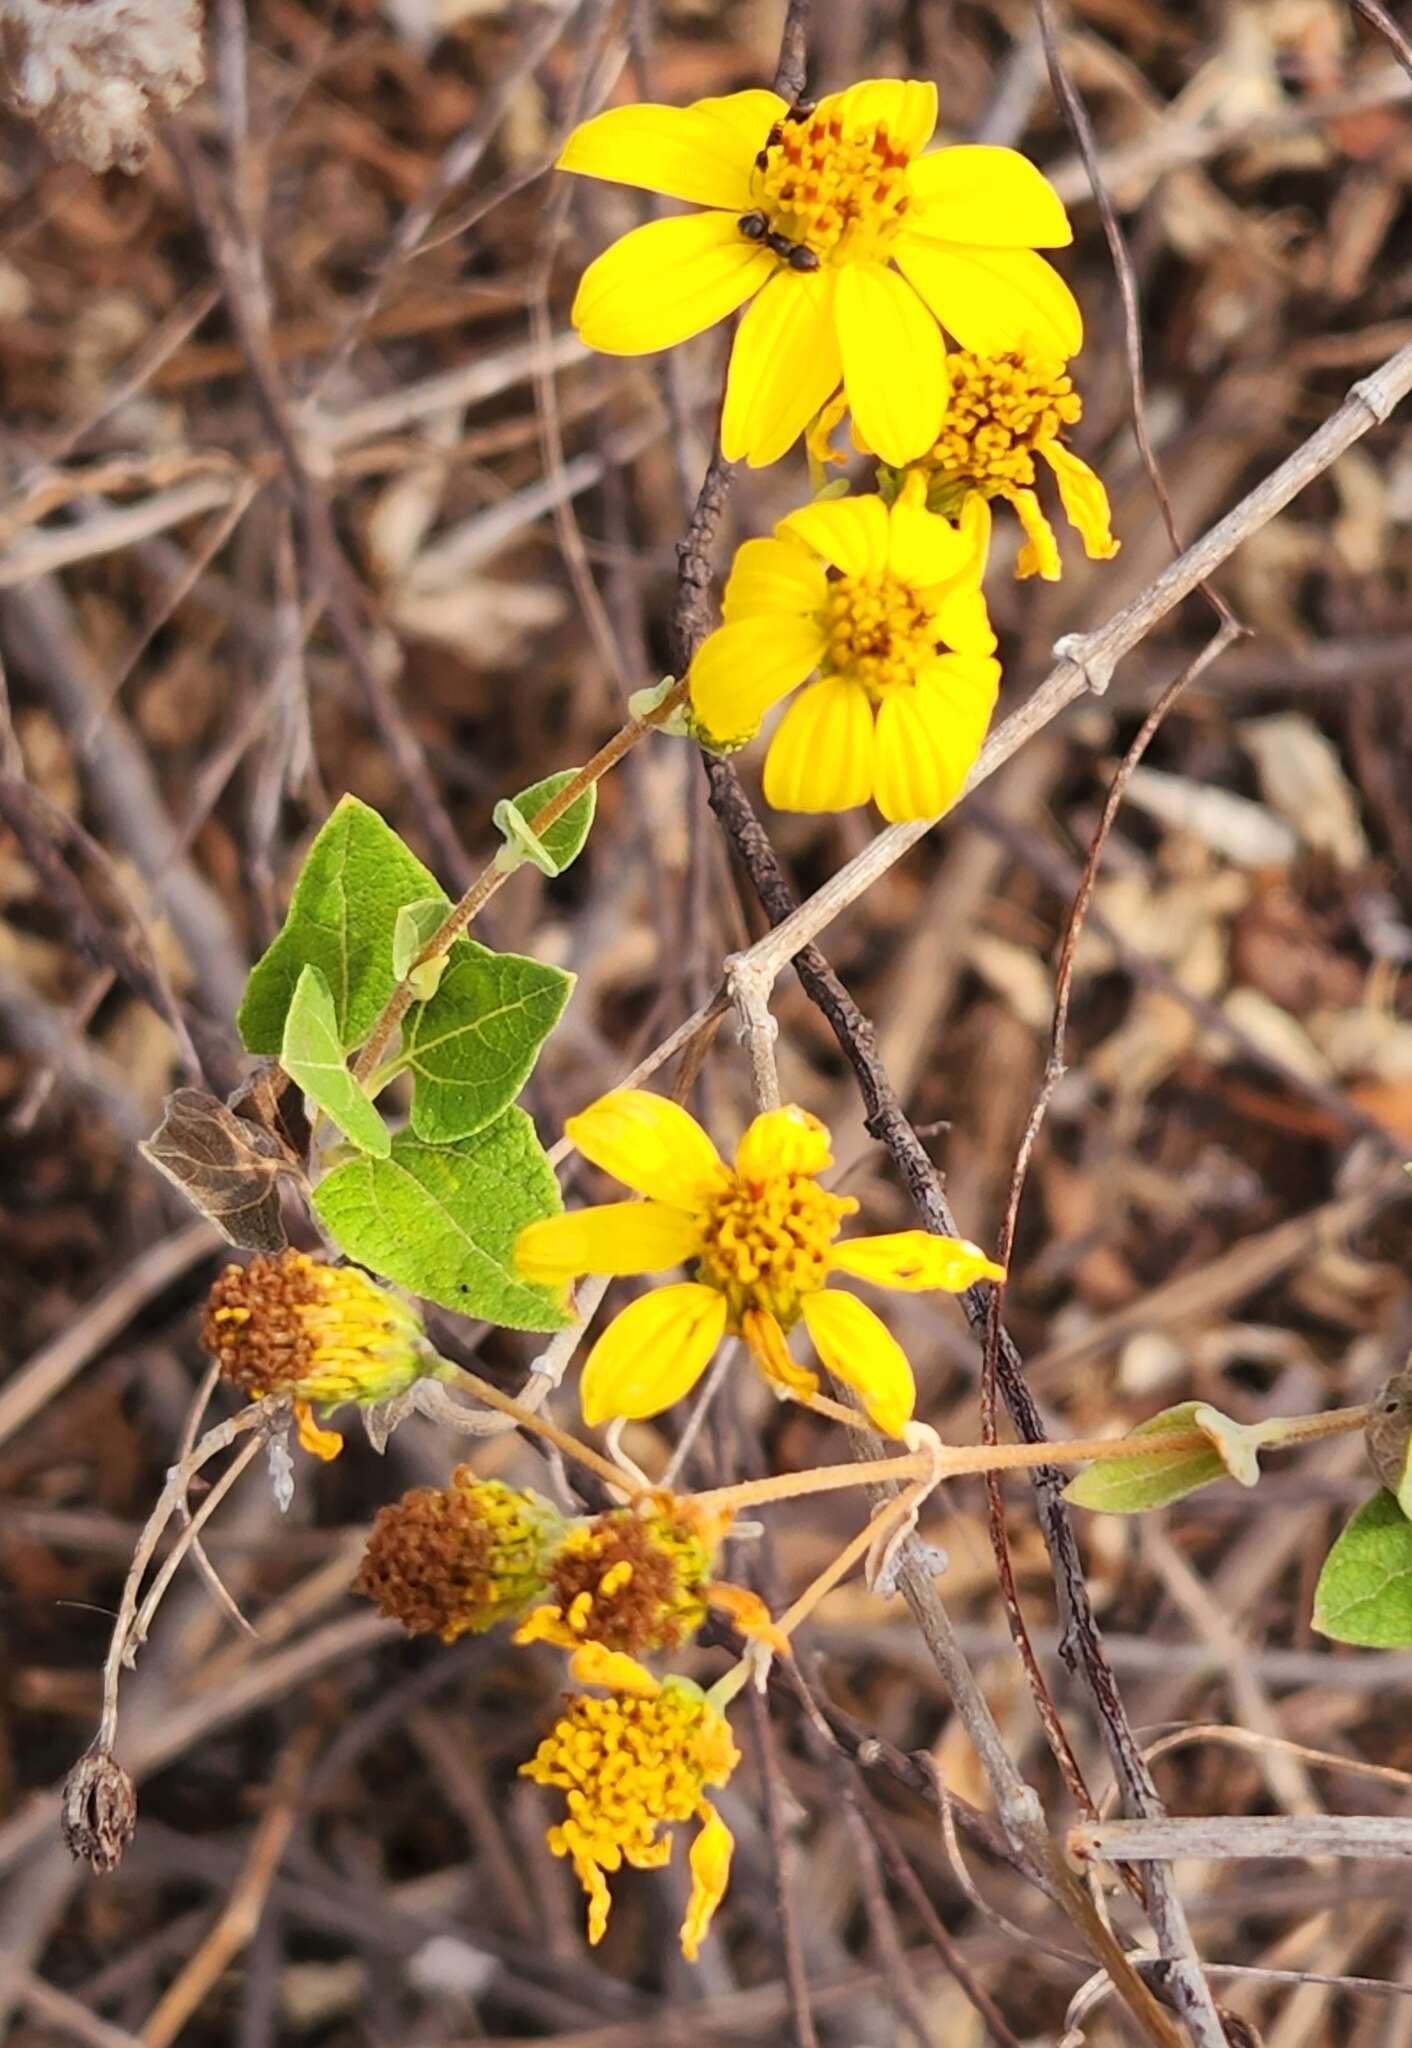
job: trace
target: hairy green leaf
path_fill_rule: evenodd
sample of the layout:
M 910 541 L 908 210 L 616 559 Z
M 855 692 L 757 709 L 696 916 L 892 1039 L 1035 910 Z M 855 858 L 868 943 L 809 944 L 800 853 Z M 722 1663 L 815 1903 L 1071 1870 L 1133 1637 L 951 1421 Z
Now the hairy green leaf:
M 329 1117 L 343 1135 L 361 1150 L 385 1158 L 390 1152 L 391 1138 L 381 1116 L 346 1064 L 339 1037 L 332 995 L 323 974 L 314 965 L 306 965 L 301 971 L 285 1021 L 280 1063 L 306 1096 Z
M 554 799 L 580 772 L 576 769 L 562 770 L 528 787 L 513 799 L 502 799 L 495 807 L 492 820 L 507 842 L 500 859 L 505 863 L 509 855 L 519 856 L 514 864 L 527 859 L 551 878 L 560 874 L 578 857 L 592 824 L 596 807 L 596 784 L 589 787 L 541 837 L 535 835 L 530 824 L 537 812 Z
M 421 1296 L 461 1312 L 513 1328 L 550 1331 L 571 1322 L 564 1291 L 531 1285 L 520 1278 L 512 1260 L 515 1240 L 525 1224 L 560 1211 L 558 1184 L 528 1116 L 511 1107 L 494 1124 L 455 1145 L 431 1146 L 409 1129 L 395 1135 L 388 1160 L 363 1157 L 335 1169 L 315 1189 L 314 1206 L 331 1235 L 350 1258 Z
M 251 972 L 237 1022 L 243 1043 L 253 1053 L 280 1054 L 284 1023 L 304 966 L 318 967 L 330 990 L 340 1049 L 346 1052 L 362 1042 L 394 988 L 393 945 L 397 914 L 403 904 L 431 897 L 450 908 L 435 879 L 375 811 L 351 796 L 344 796 L 316 837 L 297 879 L 283 928 Z
M 1315 1629 L 1334 1640 L 1374 1648 L 1403 1648 L 1412 1646 L 1412 1524 L 1389 1491 L 1381 1490 L 1355 1512 L 1326 1557 L 1316 1589 L 1312 1621 Z
M 1215 1445 L 1204 1448 L 1095 1462 L 1078 1475 L 1064 1488 L 1064 1499 L 1083 1508 L 1117 1514 L 1134 1514 L 1160 1508 L 1227 1475 L 1227 1467 Z M 1205 1404 L 1188 1401 L 1149 1418 L 1132 1433 L 1139 1436 L 1197 1429 L 1196 1410 Z
M 573 986 L 574 976 L 525 956 L 497 953 L 473 941 L 456 941 L 434 996 L 410 1011 L 403 1032 L 402 1065 L 416 1077 L 411 1119 L 415 1133 L 430 1143 L 448 1143 L 471 1135 L 494 1121 L 515 1100 L 533 1068 L 545 1038 L 559 1019 Z

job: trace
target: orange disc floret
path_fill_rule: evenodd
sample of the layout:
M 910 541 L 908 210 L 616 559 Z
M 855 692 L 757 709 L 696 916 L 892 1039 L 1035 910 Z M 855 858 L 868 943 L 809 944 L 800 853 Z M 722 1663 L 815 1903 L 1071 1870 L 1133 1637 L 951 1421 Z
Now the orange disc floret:
M 546 1560 L 566 1526 L 552 1504 L 530 1491 L 512 1489 L 497 1481 L 481 1481 L 463 1465 L 445 1488 L 417 1488 L 378 1511 L 353 1588 L 411 1634 L 435 1633 L 446 1643 L 518 1618 L 546 1588 Z

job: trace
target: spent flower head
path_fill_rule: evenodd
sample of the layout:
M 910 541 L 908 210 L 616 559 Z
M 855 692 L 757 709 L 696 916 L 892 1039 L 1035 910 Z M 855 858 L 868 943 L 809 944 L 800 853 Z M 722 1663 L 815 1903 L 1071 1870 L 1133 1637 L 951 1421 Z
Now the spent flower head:
M 711 1575 L 717 1549 L 730 1515 L 711 1513 L 666 1493 L 655 1493 L 633 1504 L 570 1526 L 546 1566 L 550 1598 L 531 1612 L 517 1633 L 517 1642 L 544 1641 L 572 1649 L 587 1641 L 634 1655 L 675 1650 L 695 1635 L 704 1622 L 714 1591 Z
M 1063 358 L 1080 348 L 1083 324 L 1069 288 L 1036 250 L 1066 245 L 1073 238 L 1063 205 L 1043 175 L 1018 151 L 983 144 L 924 152 L 936 125 L 937 91 L 930 82 L 865 80 L 808 107 L 756 89 L 703 100 L 683 109 L 649 104 L 614 108 L 577 128 L 558 159 L 562 169 L 679 198 L 709 210 L 651 222 L 620 238 L 584 272 L 573 308 L 574 323 L 589 347 L 630 356 L 673 346 L 747 305 L 732 347 L 721 430 L 724 455 L 759 465 L 783 456 L 841 382 L 870 445 L 894 464 L 919 456 L 937 437 L 945 399 L 943 326 L 966 349 L 1006 349 L 1030 333 Z
M 502 1622 L 518 1620 L 550 1588 L 550 1559 L 570 1526 L 549 1501 L 528 1490 L 515 1490 L 496 1480 L 480 1480 L 470 1468 L 461 1465 L 445 1488 L 415 1488 L 377 1512 L 354 1588 L 410 1634 L 434 1632 L 447 1644 L 468 1633 L 482 1633 Z
M 564 1711 L 521 1772 L 537 1783 L 565 1792 L 566 1818 L 547 1829 L 548 1846 L 555 1855 L 569 1858 L 588 1897 L 588 1940 L 596 1946 L 605 1932 L 611 1904 L 607 1876 L 627 1864 L 636 1869 L 658 1869 L 670 1860 L 673 1838 L 658 1831 L 695 1818 L 703 1823 L 689 1854 L 694 1886 L 680 1935 L 684 1953 L 693 1962 L 728 1883 L 733 1837 L 703 1792 L 725 1784 L 740 1758 L 725 1718 L 704 1692 L 683 1677 L 659 1680 L 630 1657 L 590 1646 L 577 1650 L 569 1667 L 576 1683 L 606 1688 L 605 1699 L 585 1693 L 566 1695 Z
M 324 1458 L 336 1457 L 343 1441 L 336 1433 L 319 1430 L 311 1417 L 314 1406 L 326 1413 L 351 1400 L 365 1406 L 403 1393 L 419 1378 L 444 1369 L 427 1342 L 420 1318 L 409 1306 L 352 1266 L 335 1266 L 299 1251 L 287 1250 L 276 1256 L 257 1255 L 246 1266 L 228 1265 L 213 1284 L 203 1317 L 200 1342 L 220 1367 L 222 1377 L 252 1401 L 283 1394 L 292 1400 L 303 1447 Z
M 878 1316 L 854 1295 L 826 1285 L 835 1274 L 903 1290 L 961 1291 L 979 1279 L 1003 1279 L 1003 1271 L 972 1244 L 913 1230 L 836 1242 L 844 1220 L 858 1209 L 856 1200 L 827 1192 L 817 1178 L 832 1165 L 829 1134 L 819 1119 L 795 1107 L 765 1112 L 752 1120 L 727 1167 L 710 1138 L 685 1109 L 645 1090 L 611 1092 L 566 1123 L 566 1133 L 585 1158 L 648 1199 L 617 1202 L 543 1219 L 520 1232 L 516 1261 L 525 1278 L 554 1286 L 581 1273 L 634 1275 L 690 1263 L 693 1279 L 649 1292 L 621 1311 L 593 1346 L 580 1382 L 586 1422 L 654 1416 L 691 1391 L 726 1333 L 743 1336 L 756 1363 L 776 1388 L 809 1398 L 818 1378 L 791 1359 L 785 1336 L 801 1319 L 824 1365 L 856 1390 L 877 1428 L 898 1436 L 912 1416 L 916 1388 L 906 1355 Z
M 764 767 L 765 797 L 779 809 L 836 811 L 873 800 L 890 822 L 937 815 L 957 796 L 982 744 L 996 700 L 1000 671 L 980 583 L 984 544 L 925 507 L 921 480 L 889 506 L 877 495 L 814 502 L 780 521 L 772 539 L 750 539 L 738 549 L 722 602 L 723 624 L 701 645 L 690 668 L 691 711 L 704 739 L 752 735 L 771 706 L 812 676 L 786 712 L 771 741 Z

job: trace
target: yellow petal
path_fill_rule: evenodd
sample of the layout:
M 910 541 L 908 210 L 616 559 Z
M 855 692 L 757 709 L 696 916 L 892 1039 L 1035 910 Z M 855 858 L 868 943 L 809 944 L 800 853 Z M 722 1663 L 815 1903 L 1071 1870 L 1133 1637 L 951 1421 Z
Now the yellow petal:
M 770 253 L 743 237 L 732 214 L 709 212 L 654 221 L 628 232 L 599 256 L 583 274 L 572 310 L 572 321 L 587 346 L 608 354 L 637 355 L 664 349 L 705 330 L 734 311 L 766 281 L 776 261 Z
M 1055 535 L 1035 493 L 1026 489 L 1016 489 L 1005 494 L 1015 510 L 1027 537 L 1018 557 L 1015 574 L 1021 580 L 1037 574 L 1045 581 L 1059 581 L 1061 574 L 1061 560 Z
M 702 1812 L 705 1823 L 693 1842 L 689 1855 L 693 1886 L 680 1937 L 683 1953 L 692 1962 L 697 1961 L 700 1948 L 727 1888 L 734 1842 L 731 1832 L 714 1808 L 703 1802 Z
M 829 1256 L 830 1268 L 879 1285 L 910 1292 L 935 1289 L 959 1293 L 981 1279 L 1004 1280 L 1004 1270 L 972 1243 L 916 1229 L 848 1240 L 833 1247 Z
M 559 1648 L 577 1649 L 581 1640 L 566 1623 L 559 1608 L 552 1605 L 543 1605 L 533 1609 L 515 1631 L 511 1640 L 519 1646 L 543 1641 Z
M 935 817 L 948 808 L 962 788 L 982 742 L 992 706 L 982 695 L 956 701 L 920 686 L 891 690 L 879 709 L 875 744 L 874 798 L 883 816 L 893 823 Z
M 981 491 L 970 491 L 963 500 L 957 522 L 959 529 L 972 548 L 977 564 L 976 581 L 984 576 L 992 534 L 993 522 L 989 501 Z
M 874 740 L 872 706 L 861 684 L 842 675 L 812 683 L 790 706 L 773 737 L 765 762 L 763 785 L 767 801 L 778 809 L 815 813 L 843 810 L 865 803 L 872 792 Z
M 321 1429 L 314 1420 L 310 1403 L 296 1400 L 293 1404 L 297 1439 L 302 1449 L 324 1462 L 330 1462 L 339 1456 L 343 1448 L 343 1439 L 339 1432 Z
M 914 203 L 908 218 L 909 230 L 957 243 L 1034 249 L 1065 246 L 1072 241 L 1072 228 L 1057 192 L 1036 166 L 1017 150 L 989 145 L 963 145 L 944 148 L 922 157 L 908 168 L 908 187 Z
M 894 146 L 914 155 L 923 149 L 935 130 L 937 115 L 937 93 L 934 83 L 886 78 L 861 81 L 820 101 L 817 112 L 822 117 L 840 116 L 848 134 L 884 127 Z
M 753 156 L 778 114 L 765 110 L 757 141 L 747 142 L 738 115 L 723 112 L 730 102 L 707 99 L 685 108 L 647 103 L 612 108 L 576 128 L 557 161 L 560 169 L 739 213 L 750 207 Z M 731 97 L 780 105 L 775 94 L 750 93 Z
M 553 1287 L 581 1274 L 633 1275 L 661 1271 L 692 1257 L 701 1247 L 702 1228 L 696 1216 L 655 1201 L 610 1203 L 546 1218 L 526 1226 L 515 1243 L 515 1264 L 522 1277 L 534 1284 Z
M 877 494 L 814 502 L 787 516 L 776 529 L 798 536 L 833 566 L 854 577 L 880 572 L 887 566 L 890 532 L 887 509 Z
M 724 1183 L 725 1169 L 712 1141 L 683 1107 L 646 1090 L 627 1089 L 610 1092 L 565 1122 L 565 1134 L 586 1159 L 636 1191 L 676 1209 L 697 1212 Z
M 828 1290 L 806 1296 L 801 1304 L 805 1324 L 825 1366 L 859 1394 L 869 1418 L 886 1434 L 898 1436 L 914 1412 L 915 1388 L 911 1367 L 899 1344 L 872 1310 L 850 1293 Z
M 725 741 L 754 734 L 769 707 L 805 679 L 817 665 L 827 643 L 816 620 L 772 613 L 728 622 L 709 636 L 695 655 L 690 672 L 690 693 L 693 712 L 707 732 Z
M 947 394 L 944 344 L 934 316 L 908 283 L 880 263 L 854 262 L 841 267 L 838 278 L 835 313 L 846 394 L 859 434 L 887 463 L 900 464 L 920 455 L 937 441 Z
M 943 326 L 967 349 L 980 354 L 1000 354 L 1014 350 L 1066 359 L 1079 351 L 1083 337 L 1082 318 L 1071 291 L 1055 270 L 1041 257 L 1028 250 L 965 247 L 927 239 L 909 232 L 897 238 L 893 252 L 899 267 Z
M 832 1164 L 829 1131 L 819 1118 L 794 1105 L 758 1114 L 745 1130 L 737 1147 L 734 1163 L 737 1175 L 751 1181 L 779 1174 L 819 1174 Z
M 775 257 L 766 251 L 766 261 L 775 272 L 741 320 L 731 352 L 721 427 L 722 451 L 728 460 L 744 459 L 750 466 L 763 466 L 778 460 L 797 440 L 837 386 L 842 371 L 833 313 L 834 271 L 800 273 L 777 266 Z
M 762 614 L 811 615 L 821 608 L 827 596 L 827 580 L 818 559 L 801 545 L 787 540 L 759 538 L 747 540 L 737 549 L 722 601 L 722 617 L 728 622 Z
M 848 459 L 846 454 L 834 451 L 830 444 L 831 435 L 843 418 L 847 410 L 846 396 L 840 391 L 826 403 L 806 433 L 806 448 L 811 467 L 811 475 L 817 484 L 822 482 L 822 474 L 827 464 L 835 464 L 846 467 Z
M 753 1360 L 768 1380 L 805 1401 L 818 1391 L 818 1375 L 796 1363 L 790 1353 L 784 1333 L 775 1317 L 768 1311 L 750 1308 L 741 1317 L 741 1332 Z
M 1109 559 L 1117 553 L 1120 545 L 1111 533 L 1109 500 L 1102 481 L 1088 465 L 1056 441 L 1040 443 L 1038 450 L 1054 472 L 1066 516 L 1082 537 L 1087 555 L 1092 559 Z
M 977 565 L 973 541 L 946 518 L 929 511 L 912 496 L 900 496 L 890 508 L 889 565 L 895 575 L 919 591 L 954 582 L 975 572 Z
M 611 1893 L 599 1865 L 586 1857 L 575 1856 L 573 1860 L 575 1871 L 588 1897 L 587 1918 L 587 1938 L 590 1946 L 597 1946 L 605 1934 L 611 1906 Z
M 789 1639 L 776 1625 L 765 1602 L 756 1592 L 729 1582 L 712 1581 L 704 1589 L 707 1605 L 727 1615 L 739 1633 L 749 1640 L 763 1642 L 779 1654 L 789 1654 Z
M 594 1686 L 615 1692 L 650 1698 L 656 1697 L 662 1690 L 660 1681 L 640 1663 L 628 1654 L 610 1650 L 598 1643 L 584 1643 L 575 1649 L 569 1661 L 570 1676 L 576 1684 Z
M 727 1311 L 726 1299 L 718 1290 L 694 1283 L 681 1283 L 652 1291 L 624 1309 L 598 1339 L 584 1367 L 581 1384 L 581 1403 L 584 1420 L 591 1427 L 616 1418 L 641 1419 L 656 1415 L 684 1397 L 699 1379 L 724 1333 Z
M 984 594 L 975 583 L 958 584 L 933 603 L 933 616 L 937 632 L 946 645 L 960 654 L 971 656 L 988 656 L 994 652 L 997 642 L 990 620 Z

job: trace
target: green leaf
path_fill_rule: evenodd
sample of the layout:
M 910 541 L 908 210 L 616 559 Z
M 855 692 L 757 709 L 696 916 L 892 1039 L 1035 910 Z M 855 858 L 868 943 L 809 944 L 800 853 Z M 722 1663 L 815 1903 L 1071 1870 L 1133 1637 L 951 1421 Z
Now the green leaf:
M 1208 1448 L 1094 1462 L 1064 1488 L 1064 1499 L 1083 1508 L 1117 1514 L 1135 1514 L 1161 1507 L 1227 1475 L 1227 1467 L 1215 1445 Z M 1150 1418 L 1132 1433 L 1137 1436 L 1196 1429 L 1196 1410 L 1205 1404 L 1185 1401 Z
M 1403 1648 L 1412 1646 L 1412 1525 L 1391 1493 L 1382 1489 L 1354 1513 L 1325 1560 L 1316 1589 L 1312 1621 L 1315 1629 L 1334 1640 L 1374 1648 Z
M 528 787 L 512 799 L 503 799 L 494 807 L 493 823 L 507 841 L 500 857 L 501 864 L 516 865 L 528 859 L 550 878 L 563 873 L 581 851 L 593 822 L 596 806 L 596 785 L 591 785 L 543 835 L 537 837 L 530 824 L 535 815 L 558 795 L 579 773 L 576 768 L 558 772 Z
M 284 1025 L 280 1064 L 310 1100 L 332 1120 L 342 1134 L 362 1150 L 384 1158 L 390 1153 L 391 1137 L 379 1113 L 346 1064 L 339 1038 L 333 999 L 326 980 L 317 967 L 307 964 L 301 971 Z
M 353 797 L 344 796 L 314 840 L 296 882 L 284 926 L 251 972 L 237 1022 L 243 1044 L 252 1053 L 279 1054 L 285 1021 L 303 967 L 313 964 L 323 974 L 331 993 L 340 1049 L 348 1051 L 363 1041 L 396 984 L 392 952 L 397 913 L 403 904 L 437 896 L 444 909 L 450 908 L 435 879 L 376 812 Z
M 314 1206 L 331 1235 L 350 1258 L 419 1295 L 447 1307 L 512 1328 L 551 1331 L 571 1322 L 564 1291 L 531 1285 L 520 1278 L 513 1264 L 513 1246 L 524 1225 L 561 1210 L 558 1184 L 528 1116 L 512 1107 L 496 1123 L 456 1145 L 430 1146 L 408 1129 L 395 1135 L 389 1159 L 360 1158 L 327 1175 L 314 1192 Z
M 496 953 L 471 940 L 456 941 L 435 994 L 410 1012 L 403 1031 L 402 1065 L 416 1077 L 411 1119 L 416 1134 L 430 1143 L 447 1143 L 467 1137 L 494 1121 L 517 1097 L 534 1066 L 544 1039 L 560 1018 L 575 977 L 526 956 Z

